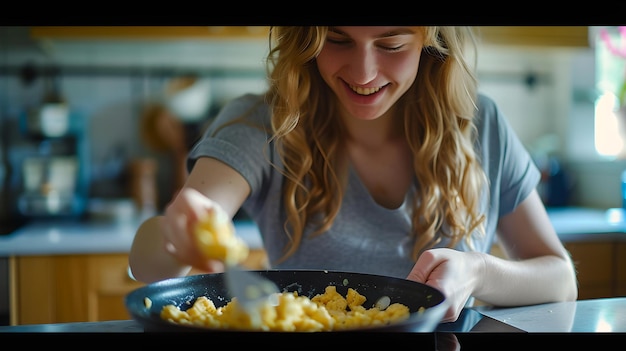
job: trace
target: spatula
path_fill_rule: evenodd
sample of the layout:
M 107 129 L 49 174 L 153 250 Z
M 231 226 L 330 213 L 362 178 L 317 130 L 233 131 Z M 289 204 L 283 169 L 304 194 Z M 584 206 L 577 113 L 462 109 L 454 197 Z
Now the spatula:
M 225 264 L 224 280 L 228 292 L 231 298 L 236 298 L 240 307 L 250 316 L 254 326 L 260 325 L 260 311 L 263 305 L 267 303 L 277 305 L 279 288 L 273 282 L 257 273 L 244 269 L 239 265 L 249 253 L 248 245 L 236 236 L 235 227 L 225 212 L 214 209 L 209 212 L 206 220 L 201 221 L 196 231 L 196 240 L 207 257 L 219 257 Z
M 228 265 L 225 270 L 224 277 L 226 287 L 231 297 L 237 299 L 239 306 L 242 307 L 246 314 L 250 316 L 252 325 L 257 326 L 261 324 L 261 310 L 264 304 L 269 304 L 273 306 L 278 305 L 278 293 L 280 292 L 276 284 L 258 273 L 246 270 L 240 266 Z

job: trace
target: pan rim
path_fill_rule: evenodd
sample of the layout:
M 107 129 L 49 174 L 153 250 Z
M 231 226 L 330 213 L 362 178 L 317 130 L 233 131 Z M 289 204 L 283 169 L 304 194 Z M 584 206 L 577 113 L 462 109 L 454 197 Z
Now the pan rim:
M 351 279 L 369 279 L 376 282 L 371 289 L 377 289 L 376 284 L 383 284 L 380 282 L 389 282 L 401 288 L 418 288 L 429 293 L 432 298 L 432 305 L 426 306 L 424 311 L 420 312 L 412 310 L 406 320 L 383 326 L 370 326 L 346 330 L 354 332 L 369 331 L 413 331 L 430 332 L 434 331 L 441 320 L 447 308 L 445 297 L 441 291 L 428 285 L 406 279 L 375 274 L 348 271 L 301 269 L 264 269 L 250 271 L 265 275 L 271 279 L 276 279 L 281 276 L 290 275 L 301 278 L 307 275 L 318 275 L 338 279 L 345 278 L 349 281 Z M 125 305 L 131 317 L 143 325 L 146 330 L 188 332 L 247 332 L 243 330 L 235 330 L 178 324 L 161 319 L 159 315 L 161 309 L 166 303 L 162 303 L 148 307 L 144 306 L 144 299 L 162 295 L 177 289 L 188 289 L 188 285 L 218 282 L 224 273 L 207 273 L 181 277 L 170 278 L 144 285 L 128 293 L 125 298 Z M 184 303 L 190 306 L 197 297 L 207 294 L 200 293 L 182 297 L 173 295 L 176 302 L 172 303 L 180 307 Z M 341 284 L 329 282 L 329 285 L 341 286 Z M 230 298 L 222 297 L 224 303 L 228 302 Z M 336 332 L 344 330 L 334 330 L 329 332 Z M 208 285 L 203 285 L 206 290 Z

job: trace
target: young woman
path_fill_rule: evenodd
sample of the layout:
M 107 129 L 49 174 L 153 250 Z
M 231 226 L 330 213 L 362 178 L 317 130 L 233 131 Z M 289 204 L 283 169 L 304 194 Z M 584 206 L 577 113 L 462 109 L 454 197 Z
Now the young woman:
M 189 175 L 185 185 L 158 219 L 157 231 L 138 231 L 130 255 L 131 271 L 138 280 L 148 282 L 187 274 L 192 266 L 203 271 L 221 271 L 221 262 L 203 260 L 191 237 L 195 223 L 212 206 L 232 216 L 241 208 L 258 224 L 272 268 L 339 270 L 401 277 L 428 284 L 442 291 L 450 305 L 443 321 L 455 321 L 462 309 L 475 298 L 490 304 L 506 306 L 573 300 L 577 298 L 576 274 L 571 259 L 556 234 L 535 188 L 540 176 L 536 166 L 493 101 L 477 92 L 477 81 L 466 50 L 476 41 L 470 28 L 460 27 L 272 27 L 270 34 L 272 46 L 268 58 L 269 89 L 265 95 L 245 95 L 227 104 L 188 156 Z M 496 238 L 510 259 L 504 259 L 488 254 Z

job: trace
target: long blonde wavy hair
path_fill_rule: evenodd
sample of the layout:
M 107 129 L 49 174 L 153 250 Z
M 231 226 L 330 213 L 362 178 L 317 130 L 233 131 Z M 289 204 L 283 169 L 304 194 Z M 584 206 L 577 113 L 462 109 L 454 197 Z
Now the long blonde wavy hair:
M 404 134 L 413 156 L 413 169 L 417 188 L 413 199 L 412 232 L 415 242 L 412 252 L 413 259 L 417 259 L 421 251 L 437 244 L 445 237 L 449 238 L 449 248 L 464 239 L 471 245 L 470 237 L 473 232 L 483 233 L 485 218 L 480 209 L 481 194 L 487 181 L 474 150 L 475 130 L 473 120 L 476 109 L 477 81 L 465 55 L 466 45 L 477 43 L 471 27 L 423 27 L 425 40 L 416 81 L 398 102 L 398 112 L 403 114 Z M 293 254 L 301 243 L 305 226 L 310 223 L 317 223 L 313 235 L 318 235 L 329 229 L 338 213 L 342 202 L 346 179 L 341 160 L 343 127 L 336 115 L 337 107 L 331 91 L 321 77 L 317 69 L 316 58 L 326 41 L 327 27 L 289 27 L 272 27 L 270 31 L 270 47 L 267 64 L 269 88 L 266 98 L 272 109 L 271 121 L 276 144 L 284 166 L 285 182 L 283 196 L 286 218 L 284 229 L 290 240 L 281 261 Z

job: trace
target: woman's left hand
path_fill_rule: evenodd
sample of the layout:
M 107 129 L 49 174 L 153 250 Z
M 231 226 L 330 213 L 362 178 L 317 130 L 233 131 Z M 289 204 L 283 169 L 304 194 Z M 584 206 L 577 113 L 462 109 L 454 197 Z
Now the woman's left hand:
M 435 248 L 423 252 L 420 256 L 407 278 L 433 287 L 442 292 L 445 296 L 448 308 L 441 322 L 453 322 L 457 320 L 468 299 L 472 294 L 478 282 L 478 268 L 482 259 L 480 254 L 468 252 L 461 252 L 453 249 L 443 248 Z

